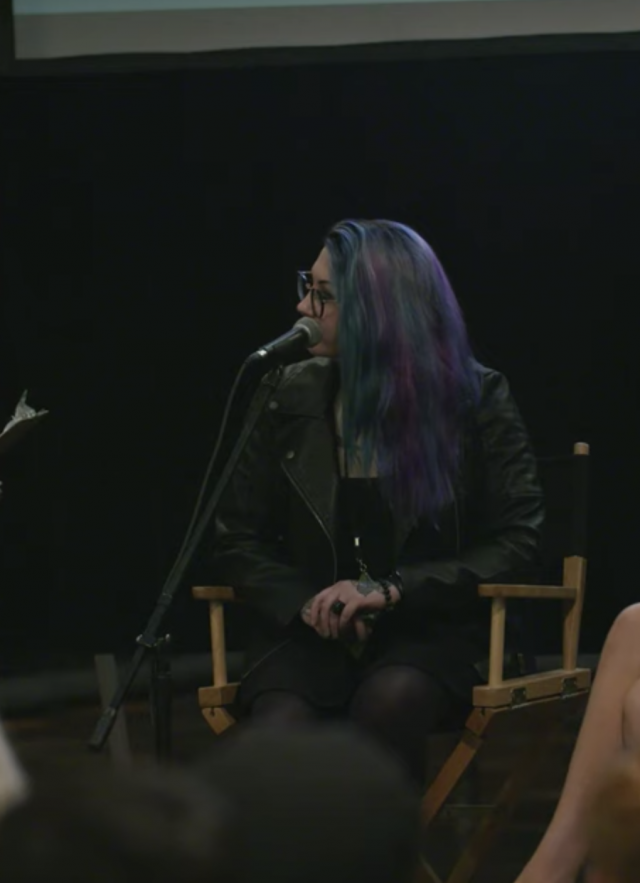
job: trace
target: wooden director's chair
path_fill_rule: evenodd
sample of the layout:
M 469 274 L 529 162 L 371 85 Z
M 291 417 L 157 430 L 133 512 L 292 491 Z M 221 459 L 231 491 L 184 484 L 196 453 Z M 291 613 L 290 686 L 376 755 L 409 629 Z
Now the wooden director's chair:
M 446 883 L 464 883 L 472 879 L 497 836 L 509 818 L 525 788 L 531 782 L 555 732 L 567 716 L 583 709 L 591 683 L 591 670 L 576 667 L 586 574 L 587 501 L 589 445 L 581 443 L 575 445 L 573 455 L 538 460 L 539 472 L 545 496 L 546 518 L 541 557 L 542 585 L 479 585 L 479 596 L 492 599 L 490 650 L 488 684 L 474 688 L 473 706 L 455 746 L 429 785 L 422 801 L 422 817 L 425 828 L 435 820 L 481 747 L 515 728 L 526 733 L 526 743 L 510 764 L 503 784 L 491 806 L 485 807 L 482 818 L 446 878 Z M 563 601 L 562 668 L 510 679 L 503 678 L 507 599 Z M 234 702 L 239 683 L 228 683 L 224 619 L 224 604 L 238 600 L 230 587 L 195 587 L 192 596 L 209 602 L 214 685 L 199 689 L 199 703 L 206 722 L 219 735 L 236 722 L 230 709 Z M 419 880 L 440 883 L 439 875 L 424 861 L 418 873 Z

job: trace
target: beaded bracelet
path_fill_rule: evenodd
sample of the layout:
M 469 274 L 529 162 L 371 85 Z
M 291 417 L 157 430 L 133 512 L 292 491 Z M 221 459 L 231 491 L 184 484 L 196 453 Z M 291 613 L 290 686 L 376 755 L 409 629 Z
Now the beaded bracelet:
M 388 578 L 378 579 L 377 582 L 381 586 L 383 594 L 385 598 L 385 604 L 387 608 L 394 606 L 391 594 L 391 586 L 395 587 L 398 591 L 401 601 L 403 596 L 402 581 L 398 572 L 393 572 Z
M 377 582 L 381 589 L 384 596 L 385 602 L 385 608 L 389 608 L 393 606 L 393 602 L 391 593 L 390 588 L 391 584 L 389 580 L 383 579 L 378 579 Z

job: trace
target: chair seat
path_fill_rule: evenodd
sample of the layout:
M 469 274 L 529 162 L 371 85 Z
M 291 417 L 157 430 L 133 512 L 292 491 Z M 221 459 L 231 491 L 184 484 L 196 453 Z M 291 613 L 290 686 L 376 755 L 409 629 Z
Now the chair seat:
M 493 687 L 486 685 L 475 687 L 473 695 L 473 706 L 481 708 L 494 708 L 517 705 L 522 702 L 533 701 L 554 696 L 565 697 L 574 693 L 589 690 L 593 671 L 588 668 L 577 668 L 570 671 L 560 669 L 541 672 L 523 677 L 505 680 L 503 684 Z M 201 708 L 210 708 L 221 707 L 226 704 L 233 704 L 241 676 L 246 667 L 246 654 L 240 651 L 233 651 L 226 654 L 229 684 L 205 687 L 199 689 L 199 701 Z M 233 695 L 227 688 L 233 687 Z M 224 690 L 224 694 L 217 691 Z

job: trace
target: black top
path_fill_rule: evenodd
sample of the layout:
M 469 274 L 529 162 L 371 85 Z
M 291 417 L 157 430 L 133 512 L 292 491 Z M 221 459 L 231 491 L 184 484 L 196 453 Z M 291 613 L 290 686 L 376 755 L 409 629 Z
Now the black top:
M 360 567 L 357 562 L 354 541 L 355 536 L 360 538 L 359 556 L 366 566 L 367 572 L 374 579 L 386 577 L 395 570 L 394 549 L 394 528 L 392 514 L 389 506 L 382 496 L 378 479 L 358 478 L 341 478 L 339 491 L 337 551 L 338 555 L 338 580 L 349 579 L 357 580 L 360 575 Z

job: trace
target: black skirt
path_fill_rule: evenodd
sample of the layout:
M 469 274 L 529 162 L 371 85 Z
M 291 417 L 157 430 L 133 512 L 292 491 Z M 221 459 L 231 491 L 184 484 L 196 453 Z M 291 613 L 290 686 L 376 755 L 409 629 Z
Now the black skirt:
M 324 639 L 302 622 L 296 622 L 290 629 L 287 637 L 277 644 L 246 672 L 242 679 L 237 699 L 240 712 L 247 713 L 254 700 L 262 693 L 275 690 L 294 693 L 319 709 L 336 712 L 346 707 L 359 684 L 377 670 L 387 666 L 404 665 L 413 667 L 437 679 L 456 701 L 471 704 L 473 688 L 483 682 L 479 667 L 473 660 L 474 655 L 462 635 L 437 636 L 420 638 L 403 630 L 397 631 L 383 622 L 378 624 L 368 644 L 359 656 L 355 656 L 349 647 L 340 641 Z

